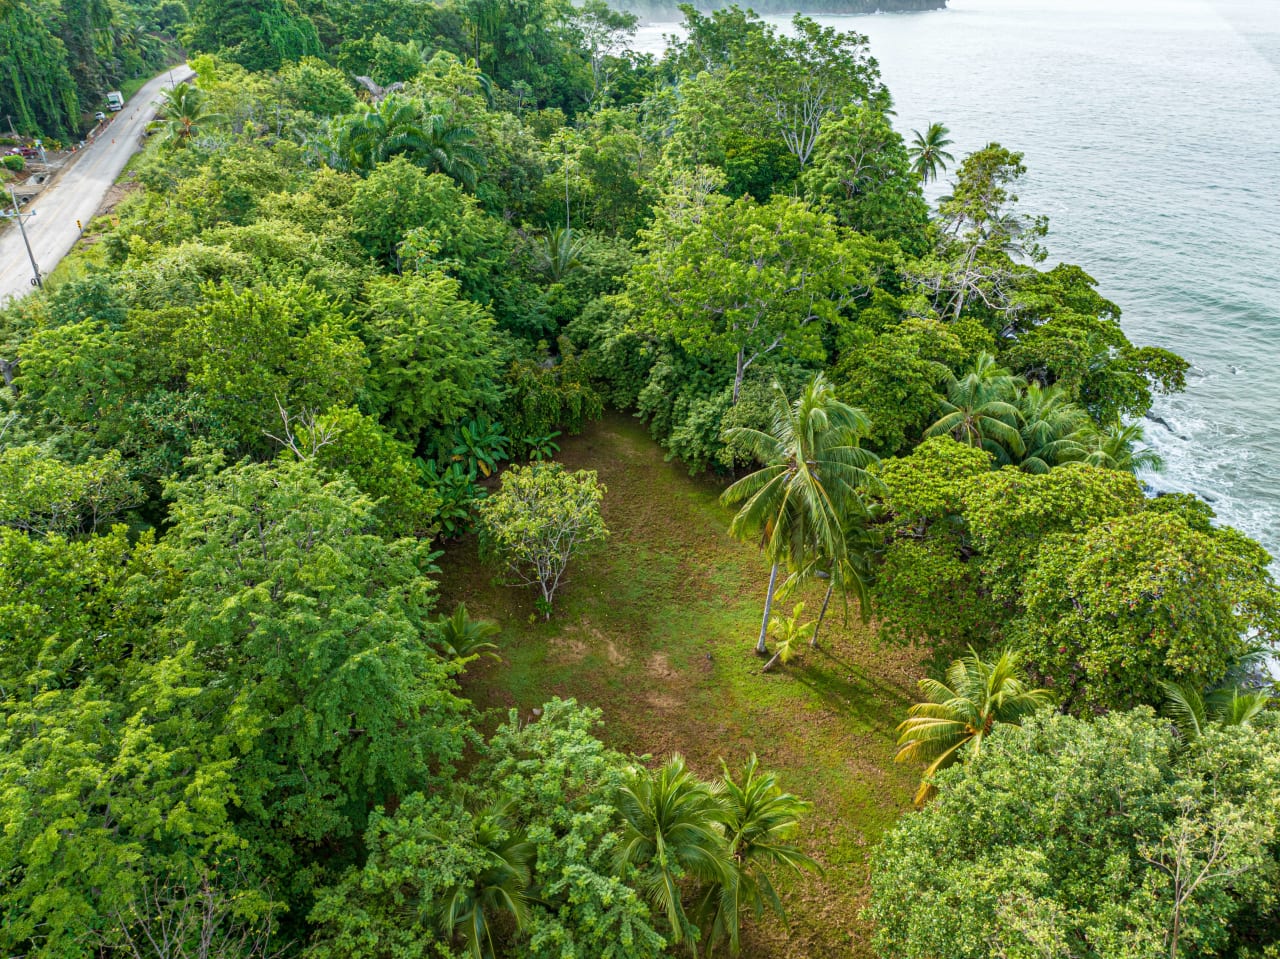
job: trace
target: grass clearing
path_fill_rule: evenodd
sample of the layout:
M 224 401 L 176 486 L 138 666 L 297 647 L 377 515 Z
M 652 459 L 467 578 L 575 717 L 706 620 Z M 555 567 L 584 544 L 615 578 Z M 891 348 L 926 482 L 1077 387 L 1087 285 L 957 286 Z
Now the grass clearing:
M 921 668 L 915 651 L 877 648 L 871 632 L 852 612 L 846 625 L 835 601 L 817 648 L 766 675 L 751 648 L 758 631 L 768 571 L 760 552 L 727 538 L 729 512 L 717 502 L 722 487 L 669 462 L 636 419 L 611 413 L 578 437 L 568 438 L 558 459 L 568 467 L 594 469 L 607 490 L 602 509 L 611 534 L 606 544 L 571 568 L 550 623 L 534 616 L 533 591 L 495 585 L 470 538 L 452 547 L 442 561 L 441 609 L 465 600 L 472 614 L 499 620 L 502 663 L 474 663 L 462 686 L 479 707 L 503 715 L 514 706 L 528 719 L 532 709 L 553 696 L 573 697 L 604 710 L 602 737 L 618 748 L 659 758 L 678 750 L 704 777 L 717 773 L 721 757 L 734 768 L 752 751 L 782 776 L 784 787 L 813 802 L 802 842 L 824 869 L 823 876 L 783 881 L 790 919 L 789 937 L 771 923 L 745 939 L 742 955 L 759 959 L 871 956 L 868 926 L 860 917 L 867 893 L 867 858 L 882 832 L 909 807 L 920 770 L 892 763 L 894 728 L 904 715 Z M 805 599 L 807 616 L 816 616 L 822 595 L 818 586 Z

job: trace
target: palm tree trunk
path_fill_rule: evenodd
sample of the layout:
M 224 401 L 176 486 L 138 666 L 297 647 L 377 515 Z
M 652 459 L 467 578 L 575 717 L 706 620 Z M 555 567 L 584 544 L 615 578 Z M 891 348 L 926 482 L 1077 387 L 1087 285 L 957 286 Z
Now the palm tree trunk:
M 766 638 L 777 575 L 779 568 L 779 563 L 775 562 L 772 565 L 761 628 L 755 653 L 762 656 L 767 654 Z
M 815 628 L 810 644 L 811 648 L 816 648 L 818 640 L 819 633 L 824 620 L 833 591 L 835 583 L 832 577 L 825 595 L 824 600 Z

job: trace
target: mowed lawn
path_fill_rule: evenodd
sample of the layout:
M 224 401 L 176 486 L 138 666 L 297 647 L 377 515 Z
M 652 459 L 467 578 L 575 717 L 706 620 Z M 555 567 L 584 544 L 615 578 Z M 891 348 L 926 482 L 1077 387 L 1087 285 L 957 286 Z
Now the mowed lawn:
M 860 915 L 867 898 L 868 858 L 882 832 L 908 809 L 920 770 L 892 762 L 895 726 L 904 715 L 921 668 L 914 651 L 879 648 L 852 608 L 847 625 L 835 600 L 819 648 L 766 675 L 752 649 L 758 630 L 768 569 L 758 549 L 731 541 L 725 532 L 731 513 L 717 502 L 722 486 L 710 479 L 689 477 L 682 464 L 664 462 L 663 452 L 635 419 L 612 413 L 577 437 L 566 438 L 558 459 L 571 469 L 594 469 L 607 489 L 603 509 L 611 534 L 607 543 L 572 567 L 550 623 L 534 617 L 533 591 L 499 585 L 478 560 L 473 538 L 458 543 L 443 556 L 442 610 L 464 600 L 472 613 L 501 622 L 501 663 L 473 664 L 462 685 L 478 707 L 503 715 L 514 706 L 525 720 L 549 697 L 571 697 L 604 710 L 603 738 L 616 748 L 659 759 L 678 751 L 706 778 L 718 772 L 721 758 L 734 767 L 753 751 L 782 776 L 784 786 L 815 804 L 803 830 L 802 845 L 824 868 L 823 876 L 784 881 L 791 928 L 788 937 L 773 923 L 750 933 L 742 953 L 751 958 L 871 956 L 869 925 Z M 806 619 L 816 615 L 822 595 L 816 587 L 806 598 Z

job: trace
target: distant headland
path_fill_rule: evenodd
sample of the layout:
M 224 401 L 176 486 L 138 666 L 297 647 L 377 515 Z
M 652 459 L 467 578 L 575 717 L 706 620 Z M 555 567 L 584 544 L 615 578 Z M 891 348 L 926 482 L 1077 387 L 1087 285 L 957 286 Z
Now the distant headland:
M 691 5 L 702 11 L 718 9 L 736 2 L 745 7 L 749 7 L 759 14 L 791 13 L 798 10 L 807 14 L 869 14 L 885 12 L 913 12 L 945 9 L 948 0 L 809 0 L 799 3 L 794 0 L 754 0 L 744 3 L 740 0 L 698 0 Z M 611 5 L 650 20 L 674 20 L 680 18 L 680 0 L 611 0 Z

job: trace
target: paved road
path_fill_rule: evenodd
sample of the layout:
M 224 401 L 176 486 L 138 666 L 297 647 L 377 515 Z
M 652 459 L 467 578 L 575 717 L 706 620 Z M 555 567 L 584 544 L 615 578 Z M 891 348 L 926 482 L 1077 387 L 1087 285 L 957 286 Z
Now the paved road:
M 100 206 L 108 190 L 120 175 L 129 158 L 138 150 L 140 137 L 155 113 L 155 103 L 170 82 L 180 82 L 194 75 L 185 64 L 153 78 L 134 95 L 97 139 L 78 154 L 55 182 L 35 197 L 23 212 L 33 210 L 38 214 L 23 223 L 42 274 L 48 275 L 78 239 L 77 220 L 87 225 Z M 0 234 L 0 302 L 31 292 L 31 267 L 18 230 L 11 227 Z M 11 209 L 7 196 L 4 205 Z

